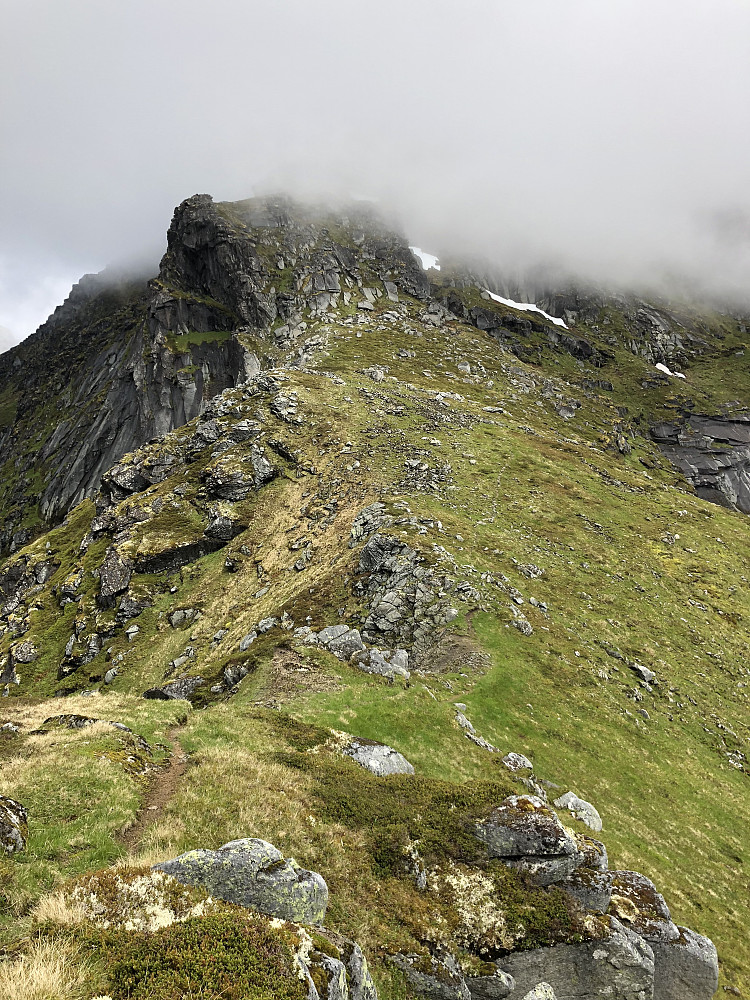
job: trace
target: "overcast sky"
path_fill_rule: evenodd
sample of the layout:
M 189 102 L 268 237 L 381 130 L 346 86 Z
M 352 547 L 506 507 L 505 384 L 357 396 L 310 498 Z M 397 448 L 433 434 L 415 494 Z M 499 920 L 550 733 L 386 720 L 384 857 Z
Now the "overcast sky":
M 542 261 L 608 281 L 640 282 L 674 274 L 721 292 L 750 293 L 750 0 L 239 0 L 0 0 L 0 349 L 26 336 L 47 316 L 81 274 L 130 257 L 158 262 L 174 205 L 194 192 L 209 192 L 217 199 L 242 198 L 265 188 L 373 197 L 399 213 L 411 241 L 437 254 L 474 249 L 513 269 Z

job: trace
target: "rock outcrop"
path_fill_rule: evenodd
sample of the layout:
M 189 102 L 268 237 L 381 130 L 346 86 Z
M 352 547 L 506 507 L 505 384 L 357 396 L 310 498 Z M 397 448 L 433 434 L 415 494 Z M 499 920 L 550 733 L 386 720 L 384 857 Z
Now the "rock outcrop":
M 605 996 L 617 1000 L 646 1000 L 654 995 L 654 958 L 652 950 L 642 938 L 613 919 L 610 924 L 610 933 L 606 938 L 581 944 L 561 945 L 518 952 L 501 959 L 500 967 L 515 978 L 515 991 L 520 995 L 535 988 L 541 981 L 548 983 L 560 1000 L 600 1000 Z
M 493 810 L 487 818 L 477 823 L 475 834 L 487 846 L 490 857 L 499 858 L 509 866 L 522 871 L 540 885 L 548 885 L 566 878 L 582 863 L 576 842 L 551 809 L 537 795 L 510 796 Z
M 740 413 L 733 416 L 690 415 L 683 423 L 657 423 L 652 426 L 651 434 L 669 460 L 688 480 L 701 498 L 744 513 L 750 514 L 750 413 Z

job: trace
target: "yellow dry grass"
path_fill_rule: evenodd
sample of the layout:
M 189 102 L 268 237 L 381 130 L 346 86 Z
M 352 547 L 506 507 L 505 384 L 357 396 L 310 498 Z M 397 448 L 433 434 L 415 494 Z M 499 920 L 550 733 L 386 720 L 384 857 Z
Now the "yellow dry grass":
M 58 891 L 46 895 L 41 898 L 32 912 L 32 917 L 36 923 L 53 925 L 67 928 L 75 926 L 85 920 L 85 912 L 82 906 L 70 899 L 68 894 Z
M 26 953 L 10 961 L 0 964 L 0 999 L 11 1000 L 88 1000 L 96 987 L 92 968 L 69 943 L 49 938 L 33 942 Z
M 29 736 L 22 754 L 19 754 L 8 761 L 0 774 L 0 794 L 12 796 L 15 789 L 29 784 L 37 773 L 50 773 L 52 769 L 59 768 L 70 775 L 74 770 L 81 774 L 107 766 L 105 762 L 72 757 L 69 748 L 76 744 L 86 744 L 99 737 L 112 734 L 113 728 L 105 722 L 98 722 L 82 729 L 71 729 L 63 728 Z

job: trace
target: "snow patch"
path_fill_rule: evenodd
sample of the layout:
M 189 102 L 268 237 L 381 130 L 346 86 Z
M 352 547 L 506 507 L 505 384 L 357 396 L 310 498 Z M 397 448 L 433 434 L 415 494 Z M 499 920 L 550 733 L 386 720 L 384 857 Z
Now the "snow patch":
M 521 311 L 530 311 L 537 312 L 556 325 L 568 329 L 566 323 L 561 319 L 550 315 L 533 303 L 520 303 L 497 295 L 488 290 L 485 290 L 492 300 Z
M 439 258 L 422 250 L 421 248 L 413 246 L 408 247 L 419 259 L 425 271 L 431 268 L 440 271 Z
M 671 371 L 667 366 L 662 363 L 656 363 L 655 367 L 658 370 L 669 376 L 684 379 L 687 377 L 683 373 L 675 372 Z

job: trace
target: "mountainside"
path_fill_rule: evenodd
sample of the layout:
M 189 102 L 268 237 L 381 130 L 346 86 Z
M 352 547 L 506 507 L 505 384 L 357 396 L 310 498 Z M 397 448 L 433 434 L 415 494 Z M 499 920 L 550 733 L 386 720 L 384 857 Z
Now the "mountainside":
M 601 291 L 538 289 L 532 311 L 507 304 L 522 295 L 499 276 L 463 267 L 424 270 L 405 240 L 364 207 L 337 214 L 278 199 L 219 204 L 200 194 L 177 207 L 158 277 L 142 281 L 87 277 L 34 336 L 0 358 L 0 546 L 0 680 L 7 696 L 0 711 L 1 944 L 0 991 L 51 948 L 64 966 L 69 997 L 181 997 L 203 981 L 207 997 L 361 998 L 520 999 L 546 981 L 558 997 L 709 998 L 716 988 L 714 941 L 723 989 L 750 997 L 748 637 L 750 550 L 750 408 L 746 317 Z M 221 887 L 234 865 L 262 874 L 263 899 Z M 224 956 L 226 979 L 207 963 L 210 952 Z

